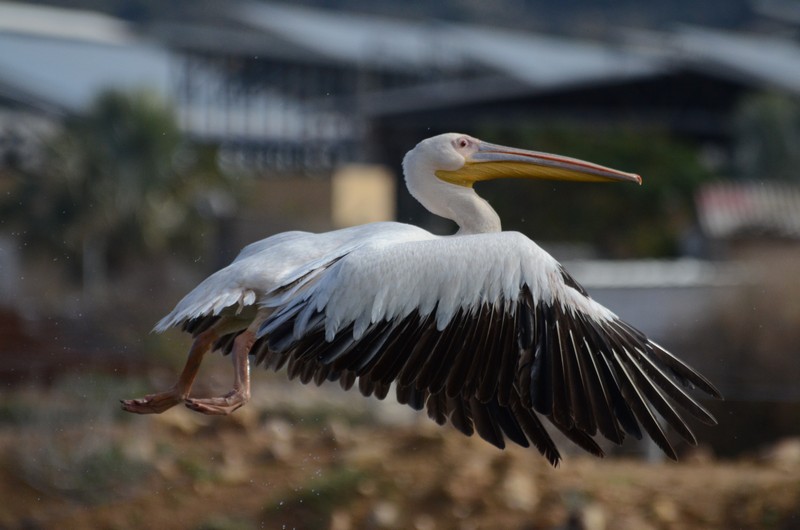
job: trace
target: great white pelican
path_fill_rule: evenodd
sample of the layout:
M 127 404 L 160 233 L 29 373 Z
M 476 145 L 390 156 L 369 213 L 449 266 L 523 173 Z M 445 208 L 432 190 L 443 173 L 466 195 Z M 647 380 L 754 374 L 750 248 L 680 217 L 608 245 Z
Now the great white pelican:
M 508 440 L 523 446 L 533 445 L 555 466 L 561 455 L 542 423 L 543 418 L 585 450 L 602 457 L 596 434 L 620 444 L 627 433 L 641 439 L 643 429 L 670 458 L 677 458 L 662 424 L 668 424 L 692 445 L 697 441 L 683 417 L 684 412 L 709 425 L 717 421 L 688 391 L 694 387 L 718 399 L 721 395 L 707 379 L 598 303 L 550 255 L 521 233 L 502 232 L 498 214 L 472 189 L 475 181 L 507 177 L 641 183 L 640 176 L 572 158 L 491 144 L 463 134 L 448 133 L 423 140 L 404 157 L 403 168 L 408 191 L 432 213 L 453 220 L 459 228 L 455 235 L 441 237 L 411 225 L 390 222 L 370 224 L 319 234 L 292 232 L 278 234 L 245 247 L 231 264 L 207 278 L 181 300 L 154 328 L 159 332 L 178 325 L 195 337 L 177 384 L 163 392 L 121 402 L 125 410 L 136 413 L 160 413 L 180 403 L 203 414 L 229 414 L 246 403 L 250 395 L 249 357 L 276 371 L 286 366 L 289 377 L 308 382 L 338 381 L 345 390 L 357 386 L 363 395 L 384 399 L 394 385 L 397 401 L 427 413 L 438 424 L 449 422 L 465 435 L 477 434 L 502 449 Z M 233 389 L 222 397 L 189 397 L 202 357 L 213 349 L 232 356 L 234 371 Z

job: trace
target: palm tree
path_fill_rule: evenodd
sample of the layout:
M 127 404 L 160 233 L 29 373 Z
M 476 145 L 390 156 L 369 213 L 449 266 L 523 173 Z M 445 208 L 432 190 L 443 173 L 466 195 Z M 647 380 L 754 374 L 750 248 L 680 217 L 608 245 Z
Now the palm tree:
M 101 94 L 86 114 L 68 117 L 61 132 L 45 146 L 43 160 L 34 174 L 21 173 L 11 199 L 4 205 L 3 212 L 24 222 L 28 240 L 78 261 L 85 293 L 94 299 L 103 298 L 109 273 L 132 256 L 154 254 L 174 245 L 183 250 L 195 250 L 198 244 L 198 225 L 208 221 L 201 216 L 197 207 L 202 197 L 214 188 L 227 188 L 224 178 L 216 169 L 212 153 L 189 145 L 183 138 L 172 115 L 164 104 L 148 92 L 125 93 L 113 91 Z

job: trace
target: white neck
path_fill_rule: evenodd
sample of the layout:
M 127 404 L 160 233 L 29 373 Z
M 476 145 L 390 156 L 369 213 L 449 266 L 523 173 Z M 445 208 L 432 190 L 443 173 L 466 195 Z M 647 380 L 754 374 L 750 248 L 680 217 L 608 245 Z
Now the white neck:
M 454 221 L 459 226 L 458 235 L 498 232 L 502 230 L 499 216 L 489 204 L 477 194 L 473 188 L 449 183 L 438 178 L 432 168 L 425 167 L 414 159 L 408 156 L 404 160 L 404 171 L 407 188 L 413 197 L 432 213 Z
M 458 235 L 499 232 L 502 230 L 499 216 L 486 200 L 480 197 L 473 188 L 444 183 L 447 187 L 449 196 L 446 201 L 447 213 L 439 213 L 434 211 L 426 205 L 427 208 L 438 215 L 451 219 L 459 226 Z

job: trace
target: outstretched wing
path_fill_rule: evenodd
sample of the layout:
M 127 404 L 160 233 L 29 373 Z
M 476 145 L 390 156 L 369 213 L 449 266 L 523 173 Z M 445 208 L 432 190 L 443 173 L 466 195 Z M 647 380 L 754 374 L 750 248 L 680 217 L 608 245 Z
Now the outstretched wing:
M 536 414 L 542 415 L 584 449 L 603 455 L 592 437 L 598 433 L 619 444 L 627 433 L 640 439 L 643 428 L 671 459 L 677 457 L 659 421 L 660 416 L 690 443 L 697 443 L 681 412 L 685 412 L 710 425 L 716 421 L 685 389 L 693 386 L 717 398 L 720 394 L 705 378 L 595 301 L 553 258 L 521 234 L 506 232 L 393 243 L 388 241 L 361 247 L 316 270 L 306 270 L 274 289 L 262 303 L 275 310 L 260 330 L 261 344 L 256 359 L 276 369 L 288 364 L 289 375 L 305 381 L 339 380 L 346 389 L 357 383 L 363 394 L 384 397 L 395 382 L 398 401 L 419 409 L 426 407 L 430 416 L 441 424 L 447 419 L 466 435 L 476 432 L 489 442 L 502 447 L 506 438 L 521 445 L 533 444 L 554 464 L 559 454 Z

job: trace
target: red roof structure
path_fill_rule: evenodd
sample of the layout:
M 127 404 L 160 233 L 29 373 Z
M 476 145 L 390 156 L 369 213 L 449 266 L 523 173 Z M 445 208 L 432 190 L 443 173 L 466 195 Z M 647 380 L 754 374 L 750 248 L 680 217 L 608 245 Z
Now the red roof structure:
M 696 203 L 699 221 L 705 236 L 716 239 L 727 239 L 744 236 L 767 236 L 794 239 L 800 239 L 800 185 L 783 182 L 748 181 L 750 182 L 721 182 L 708 185 L 700 189 L 696 196 Z

